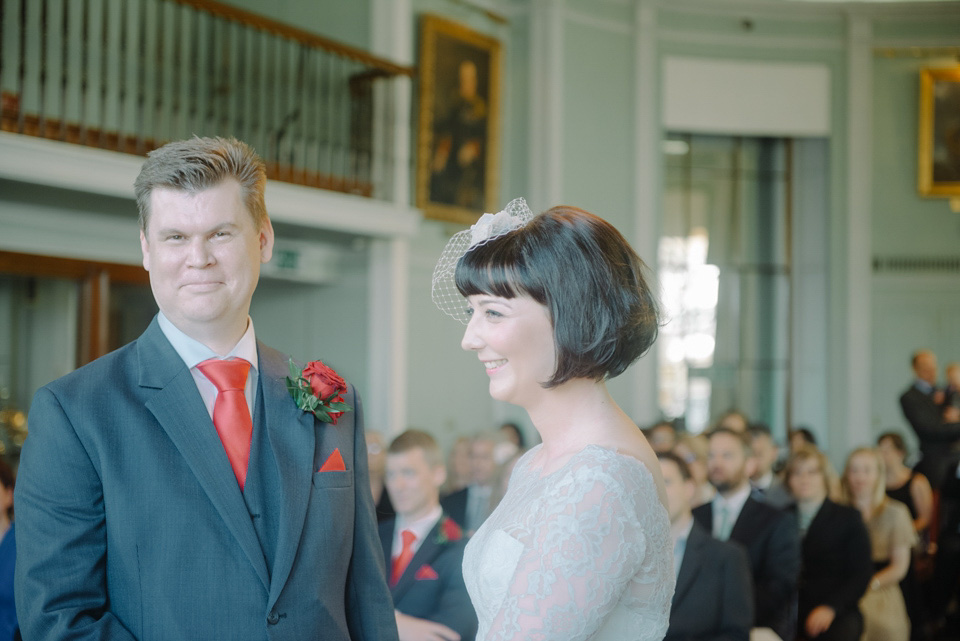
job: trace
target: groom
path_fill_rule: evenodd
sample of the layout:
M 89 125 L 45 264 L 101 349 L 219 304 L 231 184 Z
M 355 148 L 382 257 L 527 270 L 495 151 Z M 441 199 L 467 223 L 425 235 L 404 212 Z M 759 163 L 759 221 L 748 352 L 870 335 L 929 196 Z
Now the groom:
M 134 184 L 140 215 L 142 256 L 160 312 L 138 340 L 38 390 L 32 405 L 16 491 L 18 551 L 15 599 L 24 639 L 189 640 L 397 640 L 396 630 L 368 484 L 360 402 L 352 388 L 343 384 L 343 401 L 351 408 L 329 424 L 300 409 L 286 388 L 287 357 L 256 341 L 248 311 L 261 265 L 271 258 L 274 234 L 264 206 L 264 163 L 244 144 L 232 139 L 195 138 L 166 145 L 150 154 Z M 330 370 L 327 379 L 343 382 Z

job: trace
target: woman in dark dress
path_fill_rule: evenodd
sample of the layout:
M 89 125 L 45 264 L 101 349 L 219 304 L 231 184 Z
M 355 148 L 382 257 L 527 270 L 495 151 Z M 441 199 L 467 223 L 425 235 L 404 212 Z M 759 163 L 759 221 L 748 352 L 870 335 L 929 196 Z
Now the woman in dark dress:
M 904 504 L 909 509 L 918 538 L 918 546 L 914 549 L 910 566 L 906 575 L 900 585 L 911 622 L 911 641 L 923 641 L 925 624 L 918 565 L 928 559 L 927 550 L 930 543 L 929 530 L 934 508 L 932 487 L 926 477 L 922 474 L 911 469 L 905 465 L 907 449 L 904 439 L 898 432 L 887 432 L 878 437 L 878 448 L 886 466 L 885 484 L 887 496 Z

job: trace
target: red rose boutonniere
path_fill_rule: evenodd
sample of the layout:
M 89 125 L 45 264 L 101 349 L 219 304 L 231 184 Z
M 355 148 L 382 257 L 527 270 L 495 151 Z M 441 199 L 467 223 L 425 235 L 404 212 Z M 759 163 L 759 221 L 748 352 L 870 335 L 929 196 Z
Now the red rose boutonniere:
M 444 515 L 438 532 L 437 543 L 441 544 L 451 542 L 455 542 L 461 540 L 463 537 L 463 532 L 456 522 L 449 517 Z
M 289 359 L 290 376 L 286 378 L 287 388 L 299 408 L 312 413 L 321 421 L 336 424 L 338 419 L 343 413 L 352 409 L 343 399 L 342 395 L 346 392 L 346 383 L 333 369 L 318 361 L 311 361 L 301 370 L 294 361 Z

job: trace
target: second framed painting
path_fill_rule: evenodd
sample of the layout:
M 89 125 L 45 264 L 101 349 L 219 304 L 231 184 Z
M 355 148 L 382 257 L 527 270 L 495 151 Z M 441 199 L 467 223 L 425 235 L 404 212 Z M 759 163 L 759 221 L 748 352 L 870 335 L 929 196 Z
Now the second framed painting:
M 473 224 L 482 213 L 495 211 L 498 198 L 500 85 L 501 45 L 497 40 L 439 16 L 427 14 L 422 17 L 419 68 L 419 105 L 416 197 L 418 205 L 428 217 L 463 224 Z

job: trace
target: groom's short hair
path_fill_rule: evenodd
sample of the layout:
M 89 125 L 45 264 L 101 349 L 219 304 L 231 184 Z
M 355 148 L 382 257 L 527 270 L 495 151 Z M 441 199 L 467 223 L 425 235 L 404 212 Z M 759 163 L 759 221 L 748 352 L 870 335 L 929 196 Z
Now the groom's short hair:
M 548 308 L 553 326 L 557 364 L 551 379 L 541 384 L 550 389 L 574 378 L 601 380 L 617 376 L 649 349 L 658 334 L 660 319 L 658 297 L 646 280 L 647 267 L 616 228 L 598 216 L 574 207 L 556 206 L 542 213 L 523 226 L 470 249 L 460 260 L 456 269 L 456 286 L 464 297 L 485 294 L 509 298 L 525 294 Z
M 265 163 L 250 146 L 234 138 L 208 137 L 203 138 L 195 136 L 190 139 L 171 142 L 149 153 L 134 184 L 141 231 L 146 231 L 149 222 L 151 193 L 155 188 L 164 187 L 194 194 L 216 186 L 226 179 L 233 178 L 240 184 L 242 199 L 259 232 L 268 222 L 264 196 L 266 181 L 266 170 Z
M 427 462 L 432 468 L 443 464 L 443 455 L 437 442 L 432 435 L 423 431 L 413 429 L 409 429 L 397 436 L 390 444 L 387 451 L 388 454 L 400 454 L 418 448 L 422 449 Z

